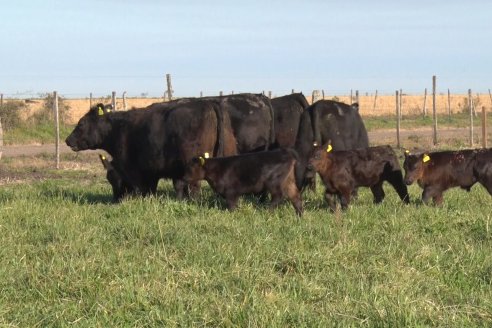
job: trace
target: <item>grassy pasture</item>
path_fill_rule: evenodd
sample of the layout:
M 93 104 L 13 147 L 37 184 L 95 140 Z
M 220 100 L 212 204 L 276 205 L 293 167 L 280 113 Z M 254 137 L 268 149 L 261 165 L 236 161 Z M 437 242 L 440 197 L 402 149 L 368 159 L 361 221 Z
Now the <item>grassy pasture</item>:
M 422 206 L 418 201 L 421 192 L 417 186 L 411 186 L 412 205 L 402 205 L 393 190 L 385 186 L 387 197 L 381 206 L 373 206 L 370 191 L 363 190 L 347 212 L 330 214 L 322 200 L 322 188 L 304 194 L 305 216 L 299 220 L 288 203 L 273 212 L 250 196 L 243 198 L 237 211 L 229 213 L 205 184 L 201 197 L 194 201 L 180 202 L 175 199 L 170 182 L 161 182 L 157 197 L 128 199 L 119 204 L 112 204 L 109 187 L 96 154 L 68 154 L 63 156 L 62 171 L 51 170 L 51 156 L 4 159 L 0 166 L 0 326 L 36 327 L 55 326 L 107 327 L 114 326 L 250 326 L 254 327 L 405 326 L 492 326 L 492 231 L 492 199 L 481 186 L 474 186 L 470 193 L 460 190 L 448 191 L 443 207 Z

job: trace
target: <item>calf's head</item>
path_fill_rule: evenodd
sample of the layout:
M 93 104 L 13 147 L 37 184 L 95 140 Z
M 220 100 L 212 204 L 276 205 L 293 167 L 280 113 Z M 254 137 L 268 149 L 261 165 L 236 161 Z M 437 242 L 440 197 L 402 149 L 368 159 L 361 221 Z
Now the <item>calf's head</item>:
M 324 171 L 331 163 L 330 154 L 333 150 L 333 148 L 330 141 L 324 145 L 320 146 L 315 143 L 313 144 L 314 148 L 308 162 L 308 170 L 316 171 L 317 172 Z
M 185 173 L 183 178 L 186 182 L 190 183 L 199 181 L 205 179 L 205 169 L 204 167 L 209 157 L 208 153 L 206 153 L 202 156 L 196 157 L 191 160 L 187 165 L 185 169 Z
M 107 118 L 107 116 L 111 110 L 111 105 L 98 104 L 91 108 L 79 121 L 77 125 L 72 132 L 66 139 L 66 143 L 72 150 L 76 151 L 90 149 L 97 149 L 101 147 L 105 137 L 109 132 L 111 128 L 111 125 Z
M 407 149 L 404 154 L 405 154 L 405 159 L 403 165 L 405 172 L 404 182 L 408 185 L 410 185 L 417 180 L 422 179 L 424 172 L 424 168 L 430 161 L 430 157 L 427 153 L 419 154 L 411 154 Z
M 108 161 L 106 157 L 100 154 L 99 156 L 102 163 L 107 172 L 106 177 L 108 181 L 112 186 L 113 194 L 114 199 L 117 200 L 121 198 L 129 191 L 125 183 L 121 174 L 117 170 L 114 166 L 112 162 Z

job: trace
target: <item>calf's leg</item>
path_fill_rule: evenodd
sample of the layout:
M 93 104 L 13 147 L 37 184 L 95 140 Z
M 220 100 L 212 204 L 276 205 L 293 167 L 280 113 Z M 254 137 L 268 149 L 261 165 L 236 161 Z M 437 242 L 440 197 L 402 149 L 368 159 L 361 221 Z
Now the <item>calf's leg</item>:
M 400 198 L 403 202 L 407 204 L 410 202 L 410 198 L 408 192 L 407 186 L 404 182 L 403 177 L 401 170 L 398 170 L 388 173 L 388 176 L 386 180 L 391 184 L 398 194 Z
M 374 198 L 374 203 L 377 204 L 382 202 L 385 196 L 385 193 L 382 187 L 383 181 L 379 181 L 379 182 L 372 186 L 370 188 L 373 194 Z
M 443 192 L 440 188 L 431 186 L 425 188 L 422 194 L 422 200 L 426 205 L 430 205 L 430 200 L 433 199 L 435 205 L 441 205 L 443 200 Z

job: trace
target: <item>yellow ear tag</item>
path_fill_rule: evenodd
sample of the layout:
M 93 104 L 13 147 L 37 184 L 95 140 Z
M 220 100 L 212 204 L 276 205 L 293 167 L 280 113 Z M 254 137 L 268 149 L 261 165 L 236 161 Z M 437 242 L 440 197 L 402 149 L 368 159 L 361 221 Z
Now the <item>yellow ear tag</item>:
M 331 152 L 333 148 L 332 148 L 331 144 L 329 144 L 326 150 L 326 152 Z
M 410 152 L 407 148 L 407 150 L 405 150 L 405 154 L 408 154 L 406 155 L 410 154 Z
M 205 162 L 205 158 L 201 156 L 199 157 L 200 165 L 203 166 L 204 166 Z
M 316 143 L 315 141 L 313 144 L 314 147 L 317 147 L 318 145 L 317 141 Z
M 104 112 L 102 108 L 100 107 L 98 107 L 98 115 L 100 116 L 104 115 Z
M 207 152 L 204 153 L 204 158 L 207 159 L 209 158 L 209 153 Z
M 106 157 L 103 155 L 101 155 L 101 159 L 104 160 L 106 160 Z
M 426 154 L 423 156 L 422 162 L 423 160 L 424 163 L 429 161 L 430 160 L 430 156 Z

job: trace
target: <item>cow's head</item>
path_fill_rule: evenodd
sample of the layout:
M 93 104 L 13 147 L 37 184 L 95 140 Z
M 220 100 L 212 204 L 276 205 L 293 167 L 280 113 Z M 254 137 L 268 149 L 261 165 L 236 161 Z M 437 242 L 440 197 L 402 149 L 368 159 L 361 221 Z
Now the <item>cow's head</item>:
M 185 173 L 183 179 L 188 183 L 192 183 L 200 181 L 205 179 L 205 168 L 204 168 L 209 157 L 209 153 L 206 153 L 202 156 L 196 157 L 191 160 L 187 165 L 185 169 Z
M 98 104 L 91 108 L 79 121 L 77 125 L 70 135 L 66 138 L 66 143 L 72 150 L 76 151 L 90 149 L 101 149 L 105 138 L 111 129 L 111 125 L 107 117 L 111 110 L 111 105 Z
M 315 142 L 313 145 L 313 151 L 309 159 L 308 164 L 308 170 L 319 172 L 324 171 L 331 163 L 330 155 L 333 150 L 332 144 L 330 139 L 328 142 L 323 145 L 319 145 Z
M 405 172 L 404 182 L 408 185 L 410 185 L 414 182 L 417 181 L 423 177 L 425 167 L 431 160 L 430 156 L 426 153 L 418 154 L 411 154 L 407 149 L 404 153 L 405 159 L 403 165 Z

